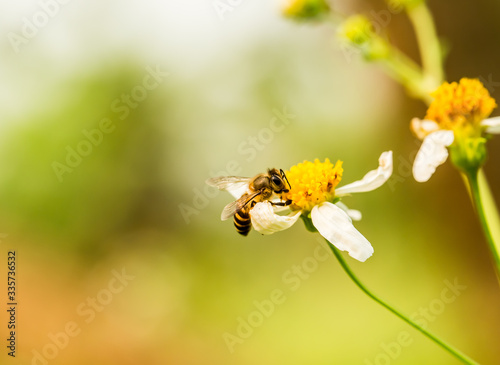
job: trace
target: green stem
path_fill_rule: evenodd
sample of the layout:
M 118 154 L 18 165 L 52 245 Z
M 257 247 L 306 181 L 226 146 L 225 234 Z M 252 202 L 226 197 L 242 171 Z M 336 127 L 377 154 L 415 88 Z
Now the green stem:
M 500 246 L 499 248 L 500 240 L 496 239 L 500 233 L 498 212 L 490 190 L 482 170 L 477 171 L 477 170 L 467 174 L 470 187 L 475 208 L 487 242 L 490 248 L 496 268 L 497 276 L 500 281 Z
M 478 184 L 481 195 L 486 217 L 493 239 L 496 244 L 497 252 L 500 252 L 500 215 L 492 193 L 483 170 L 481 168 L 478 173 Z
M 353 272 L 348 265 L 337 248 L 328 242 L 327 243 L 344 270 L 347 274 L 362 291 L 371 298 L 408 324 L 416 329 L 447 351 L 465 364 L 473 364 L 478 365 L 478 363 L 471 359 L 461 352 L 429 332 L 414 322 L 408 317 L 404 315 L 385 302 L 370 291 L 358 278 Z
M 425 1 L 421 1 L 418 5 L 407 7 L 407 13 L 414 28 L 421 57 L 424 74 L 430 78 L 429 83 L 429 90 L 431 91 L 437 88 L 444 80 L 443 61 L 441 45 L 438 37 L 432 15 Z
M 419 98 L 428 104 L 432 101 L 432 99 L 426 86 L 423 74 L 419 67 L 409 58 L 394 47 L 391 46 L 389 57 L 385 59 L 380 60 L 381 64 L 386 72 L 393 78 L 400 83 L 414 96 Z
M 465 186 L 470 199 L 473 203 L 473 199 L 470 185 L 468 177 L 468 175 L 461 171 L 460 170 L 460 175 Z
M 370 28 L 371 24 L 368 18 L 364 19 L 361 17 L 351 22 L 346 18 L 334 12 L 330 17 L 330 21 L 336 28 L 340 27 L 344 36 L 348 52 L 350 47 L 370 62 L 377 62 L 387 74 L 405 87 L 413 96 L 422 99 L 425 103 L 430 103 L 432 99 L 428 92 L 434 89 L 429 89 L 428 81 L 421 67 L 409 57 L 391 44 L 384 38 L 379 35 Z

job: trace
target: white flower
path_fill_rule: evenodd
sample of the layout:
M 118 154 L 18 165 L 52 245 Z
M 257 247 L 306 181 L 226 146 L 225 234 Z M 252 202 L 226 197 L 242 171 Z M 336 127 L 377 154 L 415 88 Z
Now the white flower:
M 425 119 L 414 118 L 411 122 L 411 129 L 417 137 L 423 141 L 414 161 L 413 170 L 413 175 L 416 181 L 421 182 L 428 181 L 438 166 L 444 163 L 448 157 L 450 146 L 454 155 L 453 161 L 459 167 L 466 170 L 470 168 L 480 166 L 485 160 L 485 150 L 480 148 L 484 143 L 483 134 L 500 134 L 500 117 L 486 119 L 496 106 L 496 101 L 489 94 L 479 80 L 462 78 L 460 82 L 444 83 L 432 94 L 435 99 L 430 105 Z
M 414 131 L 428 129 L 433 130 L 424 137 L 422 144 L 415 158 L 413 169 L 413 175 L 416 181 L 420 182 L 424 182 L 428 181 L 435 171 L 437 167 L 444 163 L 448 157 L 448 147 L 453 143 L 455 138 L 454 131 L 450 130 L 440 129 L 436 122 L 429 120 L 421 120 L 415 117 L 412 121 L 412 127 Z M 500 117 L 481 120 L 480 125 L 485 128 L 485 132 L 491 134 L 500 134 Z M 422 132 L 416 132 L 417 136 Z M 432 125 L 432 129 L 428 128 Z
M 379 167 L 375 170 L 369 172 L 360 180 L 336 189 L 335 187 L 341 179 L 342 171 L 342 164 L 339 160 L 334 167 L 327 159 L 323 164 L 317 160 L 313 163 L 307 162 L 292 167 L 287 174 L 291 187 L 290 191 L 285 197 L 293 201 L 290 214 L 285 216 L 276 214 L 275 209 L 271 203 L 267 201 L 257 203 L 250 213 L 253 227 L 262 234 L 271 234 L 291 227 L 302 214 L 305 219 L 309 219 L 320 234 L 331 243 L 340 250 L 348 252 L 350 256 L 362 262 L 369 258 L 374 252 L 370 242 L 353 226 L 352 221 L 361 219 L 361 212 L 354 210 L 350 210 L 342 203 L 338 202 L 338 198 L 354 193 L 371 191 L 383 185 L 391 176 L 393 167 L 392 158 L 392 151 L 382 153 L 379 159 Z

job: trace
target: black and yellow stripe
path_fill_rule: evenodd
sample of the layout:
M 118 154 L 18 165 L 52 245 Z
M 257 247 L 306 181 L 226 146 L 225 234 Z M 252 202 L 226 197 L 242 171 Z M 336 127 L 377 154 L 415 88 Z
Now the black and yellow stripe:
M 234 226 L 235 226 L 238 233 L 244 236 L 247 236 L 251 229 L 251 220 L 250 215 L 248 210 L 244 209 L 244 210 L 237 211 L 234 215 Z

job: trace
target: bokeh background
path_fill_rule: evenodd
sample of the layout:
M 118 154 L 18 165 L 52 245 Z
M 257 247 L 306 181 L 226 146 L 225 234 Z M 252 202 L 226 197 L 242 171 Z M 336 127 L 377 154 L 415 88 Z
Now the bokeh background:
M 356 272 L 374 291 L 483 364 L 500 364 L 500 292 L 483 236 L 458 173 L 446 163 L 427 184 L 417 184 L 408 170 L 419 145 L 408 129 L 410 118 L 425 115 L 425 108 L 377 68 L 341 51 L 330 25 L 300 25 L 281 18 L 279 1 L 148 0 L 144 1 L 1 1 L 0 19 L 0 96 L 0 220 L 2 277 L 7 275 L 7 251 L 17 250 L 18 329 L 16 358 L 7 357 L 7 299 L 2 299 L 2 363 L 13 364 L 458 364 L 456 360 L 361 293 L 331 256 L 318 260 L 313 254 L 327 247 L 299 224 L 282 233 L 264 237 L 253 231 L 246 239 L 236 234 L 231 222 L 220 222 L 220 212 L 232 197 L 206 189 L 204 179 L 225 172 L 252 176 L 270 167 L 287 168 L 305 159 L 344 160 L 344 184 L 358 179 L 375 167 L 381 151 L 394 150 L 395 177 L 377 191 L 344 199 L 350 207 L 363 211 L 364 219 L 355 226 L 372 242 L 376 254 L 363 264 L 346 257 Z M 500 100 L 500 3 L 495 0 L 428 1 L 449 52 L 446 64 L 447 78 L 481 77 L 495 98 Z M 419 59 L 413 32 L 405 14 L 392 14 L 382 32 L 413 59 Z M 114 128 L 58 178 L 53 163 L 66 164 L 67 153 L 87 139 L 83 131 L 96 129 L 105 117 Z M 500 195 L 500 137 L 488 142 L 490 157 L 485 170 L 498 202 Z M 334 7 L 345 14 L 363 12 L 375 16 L 388 8 L 384 1 L 335 1 Z M 164 73 L 156 86 L 141 95 L 139 88 L 151 69 Z M 272 118 L 283 109 L 292 115 L 282 130 L 269 133 Z M 255 314 L 258 304 L 268 300 L 277 292 L 283 297 L 266 316 Z M 448 304 L 441 299 L 447 280 L 464 286 Z M 239 325 L 250 318 L 257 325 L 237 340 Z M 22 35 L 23 26 L 33 36 L 13 45 L 12 34 Z M 141 102 L 124 101 L 135 90 Z M 122 287 L 112 277 L 126 272 Z M 26 20 L 44 25 L 31 30 Z M 2 284 L 0 298 L 6 298 L 6 283 Z M 392 344 L 403 336 L 404 347 Z M 72 337 L 62 335 L 69 324 Z M 225 6 L 222 16 L 214 6 Z

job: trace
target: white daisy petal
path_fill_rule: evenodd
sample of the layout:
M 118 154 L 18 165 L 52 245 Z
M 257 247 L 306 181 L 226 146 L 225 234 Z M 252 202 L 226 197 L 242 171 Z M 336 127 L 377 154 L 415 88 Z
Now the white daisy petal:
M 269 235 L 286 229 L 292 226 L 300 216 L 301 211 L 296 211 L 287 216 L 283 216 L 275 214 L 273 207 L 267 200 L 256 204 L 250 211 L 251 219 L 254 229 L 263 234 Z
M 500 117 L 495 117 L 493 118 L 486 119 L 481 122 L 481 125 L 486 127 L 485 133 L 496 134 L 500 134 Z
M 420 182 L 424 182 L 428 181 L 435 171 L 437 167 L 445 162 L 448 156 L 448 151 L 446 147 L 451 145 L 453 143 L 454 137 L 453 131 L 447 130 L 440 130 L 430 134 L 424 138 L 423 142 L 416 156 L 413 166 L 413 175 L 416 181 Z
M 336 205 L 346 212 L 349 217 L 353 220 L 356 221 L 360 221 L 362 218 L 362 214 L 359 210 L 349 209 L 347 205 L 339 201 L 340 202 L 335 203 Z
M 325 202 L 320 205 L 314 207 L 311 212 L 311 217 L 314 225 L 321 235 L 340 250 L 348 252 L 350 256 L 362 262 L 366 261 L 374 252 L 373 248 L 368 240 L 353 226 L 350 218 L 342 209 L 329 202 Z
M 429 120 L 422 120 L 418 118 L 413 118 L 410 124 L 410 128 L 420 140 L 423 140 L 426 136 L 435 131 L 439 130 L 439 126 L 435 121 Z
M 369 172 L 360 180 L 336 189 L 335 191 L 337 196 L 346 195 L 346 194 L 370 191 L 376 189 L 385 183 L 390 177 L 392 175 L 393 167 L 392 151 L 387 151 L 382 153 L 379 159 L 379 166 L 377 170 L 373 170 Z

